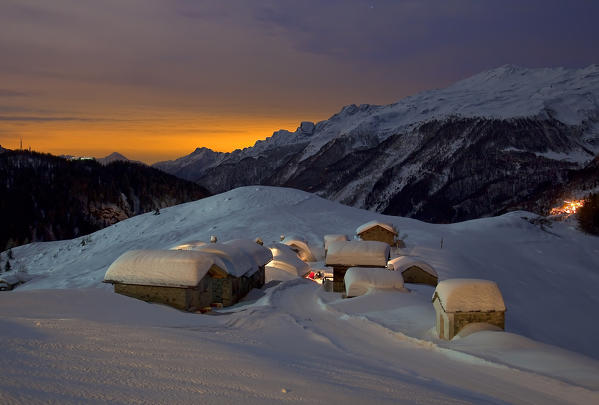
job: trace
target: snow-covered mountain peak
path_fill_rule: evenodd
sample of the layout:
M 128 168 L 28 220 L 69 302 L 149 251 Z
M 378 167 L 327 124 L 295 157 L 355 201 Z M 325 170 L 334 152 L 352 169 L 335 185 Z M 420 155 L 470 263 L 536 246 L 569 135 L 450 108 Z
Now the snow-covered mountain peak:
M 357 134 L 360 138 L 367 134 L 381 141 L 392 135 L 403 132 L 415 125 L 432 120 L 441 120 L 451 117 L 475 117 L 496 119 L 529 118 L 554 118 L 568 125 L 579 125 L 590 119 L 595 120 L 599 119 L 599 64 L 580 69 L 554 68 L 529 68 L 508 64 L 475 75 L 460 81 L 446 88 L 425 91 L 385 106 L 366 104 L 345 106 L 330 118 L 313 126 L 304 121 L 294 132 L 281 129 L 264 140 L 257 141 L 254 146 L 234 151 L 232 155 L 240 159 L 246 156 L 256 156 L 275 148 L 307 143 L 301 157 L 302 161 L 318 152 L 326 144 L 337 137 Z M 204 160 L 209 155 L 210 165 L 221 159 L 213 159 L 216 153 L 206 148 L 199 148 L 190 155 L 181 159 L 180 164 L 186 164 L 190 160 Z M 158 166 L 165 166 L 169 162 L 161 162 Z M 223 159 L 229 154 L 221 154 Z
M 221 192 L 247 184 L 265 184 L 297 187 L 346 204 L 379 211 L 416 217 L 431 221 L 449 221 L 493 214 L 532 198 L 531 192 L 545 182 L 567 183 L 568 171 L 580 169 L 599 153 L 599 67 L 594 65 L 581 69 L 553 68 L 532 69 L 511 65 L 504 65 L 460 81 L 446 88 L 422 92 L 389 105 L 349 104 L 328 119 L 315 124 L 304 121 L 295 131 L 280 130 L 251 147 L 211 157 L 198 152 L 171 163 L 173 167 L 164 169 L 183 178 L 198 182 L 213 192 Z M 475 196 L 491 195 L 503 201 L 492 206 Z M 473 172 L 481 174 L 472 179 Z M 486 189 L 493 183 L 493 190 Z
M 303 159 L 310 157 L 333 138 L 350 133 L 366 134 L 376 134 L 380 141 L 391 135 L 403 132 L 414 125 L 433 120 L 441 120 L 451 117 L 475 117 L 497 119 L 528 118 L 554 118 L 568 125 L 579 125 L 587 120 L 599 117 L 599 69 L 596 64 L 583 69 L 549 68 L 531 69 L 513 65 L 505 65 L 483 72 L 458 82 L 446 88 L 426 91 L 405 98 L 396 103 L 385 106 L 380 106 L 364 104 L 359 106 L 354 104 L 346 106 L 328 120 L 318 124 L 312 142 L 304 151 Z

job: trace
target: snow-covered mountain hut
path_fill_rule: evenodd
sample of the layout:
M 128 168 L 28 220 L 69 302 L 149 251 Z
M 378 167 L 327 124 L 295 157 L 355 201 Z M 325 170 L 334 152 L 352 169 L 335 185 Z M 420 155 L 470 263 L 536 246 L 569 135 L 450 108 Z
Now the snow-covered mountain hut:
M 307 242 L 307 241 L 302 238 L 298 237 L 287 237 L 281 242 L 287 245 L 296 252 L 300 259 L 306 262 L 312 262 L 316 261 L 315 255 L 314 255 Z
M 337 292 L 345 292 L 344 276 L 348 268 L 352 267 L 381 268 L 385 268 L 390 254 L 390 248 L 387 243 L 376 241 L 339 241 L 331 242 L 328 246 L 325 261 L 326 266 L 333 267 L 333 283 L 323 282 L 325 289 Z
M 397 290 L 404 291 L 404 281 L 401 273 L 386 269 L 374 268 L 352 267 L 347 270 L 344 277 L 346 296 L 348 298 L 363 295 L 374 289 L 378 289 Z
M 356 234 L 361 240 L 368 241 L 378 241 L 387 243 L 390 246 L 395 246 L 397 242 L 396 239 L 398 233 L 392 224 L 385 223 L 380 221 L 373 220 L 360 226 L 356 230 Z
M 208 307 L 213 303 L 212 288 L 212 280 L 224 278 L 228 276 L 225 266 L 218 257 L 199 252 L 183 250 L 135 250 L 126 252 L 110 265 L 104 277 L 104 282 L 113 284 L 115 292 L 121 294 L 146 301 L 166 304 L 182 310 L 193 311 Z
M 343 234 L 327 234 L 329 235 L 324 235 L 324 243 L 325 255 L 329 244 L 332 242 L 341 241 L 348 241 L 348 239 L 347 235 Z
M 280 243 L 275 243 L 267 247 L 272 251 L 273 258 L 271 262 L 267 264 L 266 268 L 272 278 L 273 274 L 276 280 L 276 275 L 283 273 L 283 277 L 285 280 L 305 276 L 310 272 L 310 265 L 303 261 L 297 256 L 296 252 L 287 245 Z
M 401 256 L 391 259 L 387 264 L 387 268 L 391 270 L 401 272 L 405 283 L 426 284 L 433 286 L 438 285 L 438 274 L 431 265 L 416 257 L 406 256 Z
M 227 277 L 212 281 L 214 303 L 219 302 L 226 306 L 235 304 L 239 299 L 243 297 L 253 288 L 261 288 L 265 282 L 265 265 L 274 259 L 270 249 L 260 245 L 249 239 L 238 239 L 220 243 L 213 243 L 198 247 L 197 251 L 217 256 L 224 264 L 227 273 Z
M 477 323 L 489 324 L 504 329 L 505 325 L 505 314 L 506 308 L 500 291 L 496 283 L 492 281 L 477 279 L 448 279 L 440 282 L 437 286 L 433 295 L 432 300 L 436 313 L 436 331 L 440 339 L 450 340 L 467 325 Z
M 194 311 L 216 304 L 227 306 L 233 305 L 246 295 L 252 288 L 261 288 L 265 281 L 265 265 L 273 259 L 270 250 L 250 240 L 233 240 L 223 243 L 213 243 L 200 246 L 194 246 L 189 250 L 140 250 L 127 252 L 120 256 L 107 270 L 104 281 L 114 284 L 115 292 L 148 301 L 166 304 L 180 309 Z

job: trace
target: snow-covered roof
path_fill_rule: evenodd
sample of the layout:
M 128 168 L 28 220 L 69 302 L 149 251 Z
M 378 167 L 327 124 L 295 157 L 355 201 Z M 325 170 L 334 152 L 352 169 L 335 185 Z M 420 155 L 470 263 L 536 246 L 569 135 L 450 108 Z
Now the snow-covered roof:
M 287 245 L 280 243 L 276 243 L 269 246 L 273 256 L 272 261 L 267 266 L 271 268 L 276 268 L 284 271 L 298 277 L 302 277 L 309 272 L 310 266 L 299 258 L 295 252 Z
M 386 289 L 394 289 L 403 290 L 404 286 L 404 281 L 401 273 L 380 268 L 371 268 L 353 267 L 348 269 L 344 277 L 346 289 L 346 296 L 351 297 L 362 295 L 375 288 Z
M 247 239 L 235 239 L 224 242 L 225 245 L 231 246 L 235 248 L 245 252 L 250 255 L 258 266 L 263 266 L 270 262 L 273 258 L 271 251 L 266 247 L 257 243 L 253 240 Z
M 506 310 L 502 295 L 496 283 L 488 280 L 474 279 L 450 279 L 442 281 L 437 285 L 432 299 L 438 297 L 442 306 L 446 312 L 467 312 L 480 311 L 484 312 L 495 311 L 504 311 Z
M 337 241 L 329 243 L 326 258 L 326 265 L 361 266 L 372 266 L 385 267 L 390 253 L 390 249 L 389 245 L 383 242 L 375 241 L 363 241 L 354 240 L 350 241 Z
M 324 245 L 325 251 L 328 247 L 328 244 L 332 242 L 339 241 L 347 241 L 348 239 L 347 235 L 343 234 L 327 234 L 329 235 L 324 235 Z
M 423 260 L 419 258 L 411 256 L 402 256 L 391 259 L 387 264 L 387 267 L 392 270 L 402 272 L 414 266 L 419 268 L 433 276 L 438 277 L 437 272 L 427 263 Z
M 200 241 L 193 241 L 175 246 L 170 250 L 190 250 L 212 254 L 216 254 L 226 266 L 227 273 L 236 277 L 239 277 L 246 274 L 250 275 L 254 273 L 260 266 L 264 266 L 272 260 L 272 255 L 270 250 L 249 239 L 236 239 L 221 243 L 207 243 Z
M 314 255 L 307 242 L 303 238 L 297 237 L 287 237 L 281 242 L 287 245 L 295 248 L 299 251 L 298 253 L 300 258 L 305 261 L 316 261 L 315 255 Z
M 249 276 L 256 272 L 260 266 L 263 266 L 272 260 L 272 255 L 270 250 L 249 239 L 237 239 L 222 243 L 211 243 L 197 248 L 197 251 L 215 255 L 220 258 L 224 264 L 226 272 L 234 277 Z
M 197 248 L 201 247 L 206 245 L 208 243 L 201 241 L 191 241 L 181 244 L 179 244 L 169 249 L 171 250 L 197 250 Z
M 192 287 L 197 286 L 203 277 L 211 270 L 226 275 L 224 265 L 218 257 L 199 252 L 178 250 L 135 250 L 126 252 L 111 264 L 105 274 L 104 281 L 129 284 L 159 286 L 186 287 Z
M 377 226 L 379 226 L 391 232 L 396 235 L 397 235 L 397 231 L 395 229 L 392 224 L 382 222 L 380 221 L 374 220 L 366 223 L 360 226 L 356 229 L 356 234 L 358 235 L 368 230 Z

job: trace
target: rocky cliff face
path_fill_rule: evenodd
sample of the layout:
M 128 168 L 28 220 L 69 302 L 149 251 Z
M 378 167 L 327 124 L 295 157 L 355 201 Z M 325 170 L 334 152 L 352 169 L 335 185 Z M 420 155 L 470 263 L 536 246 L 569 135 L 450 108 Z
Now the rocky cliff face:
M 389 214 L 407 216 L 434 222 L 450 222 L 497 214 L 521 206 L 535 198 L 547 199 L 551 189 L 566 184 L 593 159 L 599 150 L 599 66 L 577 70 L 557 69 L 527 69 L 505 66 L 476 76 L 445 89 L 426 92 L 387 106 L 351 105 L 329 119 L 316 124 L 304 123 L 294 132 L 280 131 L 253 147 L 227 154 L 203 151 L 177 160 L 167 171 L 195 181 L 214 192 L 222 192 L 242 185 L 261 184 L 299 188 L 346 204 Z

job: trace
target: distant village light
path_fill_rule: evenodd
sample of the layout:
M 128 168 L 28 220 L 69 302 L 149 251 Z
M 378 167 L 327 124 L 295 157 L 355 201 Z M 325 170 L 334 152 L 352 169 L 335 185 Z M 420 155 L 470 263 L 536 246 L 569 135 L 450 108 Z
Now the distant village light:
M 559 207 L 552 208 L 549 215 L 571 215 L 576 213 L 578 209 L 584 205 L 584 200 L 565 200 L 563 205 Z

